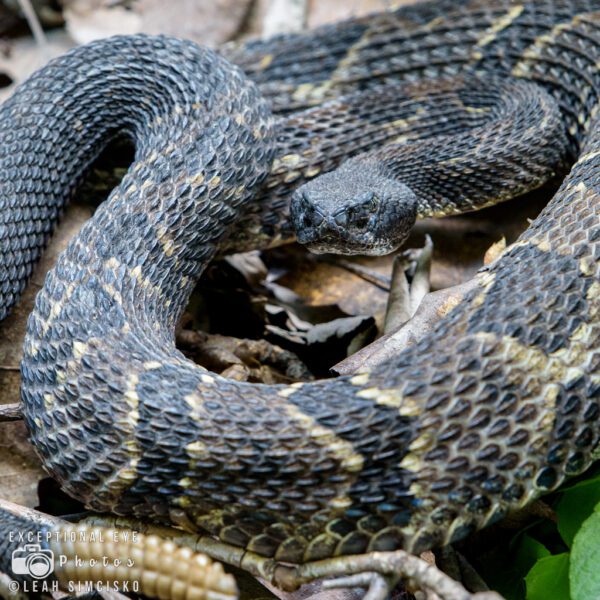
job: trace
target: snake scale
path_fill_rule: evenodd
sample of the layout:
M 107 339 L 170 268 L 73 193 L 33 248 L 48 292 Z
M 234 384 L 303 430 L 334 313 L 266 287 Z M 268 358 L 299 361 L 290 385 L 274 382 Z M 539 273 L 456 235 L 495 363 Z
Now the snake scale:
M 14 304 L 63 206 L 101 145 L 123 133 L 136 141 L 136 159 L 123 180 L 69 246 L 47 278 L 29 321 L 22 365 L 22 399 L 30 436 L 45 466 L 67 491 L 95 510 L 169 523 L 209 534 L 216 542 L 207 551 L 289 588 L 314 576 L 378 570 L 388 576 L 386 557 L 400 548 L 415 552 L 456 541 L 533 500 L 589 466 L 600 436 L 599 326 L 600 178 L 600 0 L 428 2 L 295 35 L 224 48 L 223 55 L 239 65 L 254 83 L 217 54 L 180 40 L 135 36 L 97 42 L 60 57 L 25 83 L 0 110 L 0 265 L 0 312 Z M 189 362 L 174 347 L 174 328 L 199 275 L 218 249 L 284 241 L 290 188 L 305 182 L 309 193 L 295 193 L 297 227 L 314 227 L 309 241 L 319 247 L 326 209 L 307 205 L 361 169 L 387 190 L 396 185 L 389 171 L 373 170 L 373 155 L 385 166 L 396 165 L 383 142 L 420 144 L 410 106 L 444 135 L 462 134 L 469 162 L 462 154 L 433 157 L 419 149 L 426 166 L 446 161 L 445 181 L 466 182 L 482 205 L 491 202 L 495 186 L 521 192 L 573 163 L 558 192 L 518 241 L 478 277 L 478 285 L 421 341 L 371 372 L 325 381 L 287 386 L 253 385 L 226 380 Z M 429 116 L 425 90 L 440 81 L 472 79 L 491 77 L 492 96 L 521 94 L 534 99 L 541 132 L 551 129 L 550 142 L 537 147 L 535 129 L 526 134 L 516 152 L 505 154 L 519 127 L 504 138 L 485 137 L 487 104 L 465 105 L 452 91 L 442 103 L 450 112 Z M 320 185 L 311 177 L 339 166 L 357 147 L 371 155 Z M 485 142 L 489 181 L 476 172 L 479 142 Z M 434 198 L 430 207 L 416 194 L 417 214 L 445 212 Z M 470 121 L 471 138 L 451 115 L 456 113 Z M 380 85 L 389 86 L 387 100 L 375 101 Z M 413 163 L 410 173 L 416 178 L 425 167 Z M 237 218 L 228 242 L 220 240 Z M 15 523 L 0 512 L 0 526 Z M 405 90 L 405 104 L 393 102 Z

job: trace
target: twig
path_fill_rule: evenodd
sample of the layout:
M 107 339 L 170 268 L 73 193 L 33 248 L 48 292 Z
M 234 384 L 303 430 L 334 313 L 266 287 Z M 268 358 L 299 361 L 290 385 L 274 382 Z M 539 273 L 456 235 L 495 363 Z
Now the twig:
M 35 40 L 41 51 L 45 50 L 48 44 L 47 39 L 32 5 L 30 0 L 18 0 L 19 5 L 26 19 Z
M 494 592 L 482 592 L 471 594 L 458 582 L 454 580 L 434 566 L 416 556 L 401 550 L 391 552 L 379 552 L 363 555 L 341 557 L 336 560 L 325 560 L 301 565 L 296 569 L 300 580 L 305 581 L 323 577 L 348 577 L 356 574 L 374 572 L 384 575 L 397 576 L 408 579 L 411 586 L 424 590 L 430 590 L 445 600 L 502 600 L 501 596 Z
M 390 277 L 379 273 L 362 265 L 353 263 L 349 261 L 335 257 L 325 256 L 323 257 L 317 257 L 317 260 L 324 262 L 345 270 L 361 278 L 386 292 L 390 290 L 391 282 Z
M 0 509 L 5 510 L 21 517 L 29 519 L 36 522 L 41 527 L 47 527 L 51 528 L 67 524 L 61 519 L 57 517 L 51 516 L 33 509 L 16 504 L 0 498 Z
M 0 422 L 8 422 L 22 420 L 23 417 L 20 403 L 11 403 L 13 404 L 0 405 Z
M 400 254 L 395 257 L 393 264 L 393 269 L 384 325 L 384 335 L 397 330 L 413 316 L 424 297 L 430 290 L 430 276 L 433 245 L 431 238 L 427 235 L 422 249 Z

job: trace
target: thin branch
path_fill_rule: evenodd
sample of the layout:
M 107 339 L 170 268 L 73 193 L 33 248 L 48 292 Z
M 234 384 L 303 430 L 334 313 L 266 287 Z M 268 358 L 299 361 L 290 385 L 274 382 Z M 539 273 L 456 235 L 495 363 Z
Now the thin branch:
M 22 506 L 0 498 L 0 510 L 5 510 L 21 517 L 32 520 L 41 526 L 51 528 L 67 524 L 62 519 L 52 516 L 46 514 L 27 507 Z
M 454 580 L 433 565 L 429 564 L 420 558 L 402 550 L 391 552 L 378 552 L 362 555 L 338 557 L 310 563 L 298 566 L 295 571 L 300 581 L 310 581 L 316 578 L 327 577 L 341 577 L 346 578 L 356 574 L 374 572 L 383 575 L 400 577 L 408 579 L 411 585 L 422 590 L 430 590 L 445 600 L 502 600 L 501 596 L 494 592 L 480 592 L 473 594 L 469 593 L 460 583 Z M 336 580 L 332 580 L 327 587 L 336 586 Z
M 21 9 L 27 21 L 29 27 L 38 46 L 42 51 L 46 49 L 48 44 L 47 39 L 32 5 L 30 0 L 18 0 Z
M 13 403 L 11 404 L 0 405 L 0 422 L 8 422 L 22 420 L 23 417 L 20 403 Z
M 316 257 L 318 261 L 324 262 L 345 270 L 359 277 L 386 292 L 390 290 L 391 281 L 390 277 L 379 273 L 362 265 L 334 256 L 326 256 Z

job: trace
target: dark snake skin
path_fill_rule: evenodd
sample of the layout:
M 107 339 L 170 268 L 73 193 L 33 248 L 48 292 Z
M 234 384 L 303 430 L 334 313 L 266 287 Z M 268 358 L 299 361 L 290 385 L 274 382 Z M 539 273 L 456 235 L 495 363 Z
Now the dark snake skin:
M 22 367 L 24 413 L 31 437 L 47 469 L 68 492 L 96 510 L 174 523 L 213 535 L 233 550 L 246 549 L 238 563 L 277 577 L 276 563 L 304 564 L 333 557 L 405 548 L 414 552 L 456 540 L 522 506 L 588 467 L 599 440 L 599 378 L 600 127 L 597 114 L 600 72 L 600 1 L 539 0 L 526 3 L 474 0 L 457 9 L 454 2 L 428 3 L 295 36 L 226 50 L 279 112 L 308 107 L 343 94 L 373 90 L 376 83 L 415 82 L 470 73 L 527 79 L 555 99 L 568 135 L 567 150 L 577 159 L 557 194 L 521 238 L 478 278 L 478 287 L 417 345 L 369 373 L 322 382 L 282 386 L 251 385 L 222 379 L 187 361 L 175 348 L 173 330 L 194 284 L 230 224 L 271 169 L 277 152 L 277 127 L 255 87 L 212 52 L 166 38 L 121 38 L 94 44 L 59 59 L 26 83 L 0 112 L 0 212 L 4 228 L 1 258 L 10 278 L 2 280 L 2 302 L 9 307 L 54 218 L 98 144 L 123 128 L 137 139 L 136 160 L 118 188 L 73 241 L 48 276 L 29 321 Z M 259 211 L 249 206 L 247 224 L 262 222 Z

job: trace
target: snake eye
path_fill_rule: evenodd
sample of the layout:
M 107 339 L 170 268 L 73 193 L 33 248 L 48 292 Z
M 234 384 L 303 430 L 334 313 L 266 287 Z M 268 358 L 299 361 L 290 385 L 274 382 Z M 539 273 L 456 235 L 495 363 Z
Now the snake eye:
M 348 222 L 355 228 L 362 229 L 368 225 L 369 217 L 368 213 L 365 209 L 364 204 L 357 207 L 349 207 L 347 210 Z
M 369 191 L 364 194 L 360 199 L 360 204 L 363 209 L 369 212 L 374 212 L 378 209 L 379 203 L 378 197 L 376 195 L 373 191 Z

